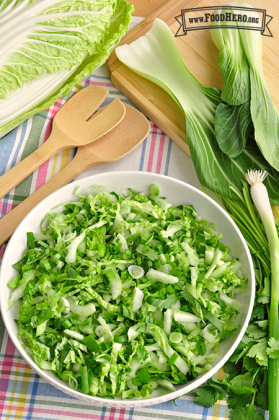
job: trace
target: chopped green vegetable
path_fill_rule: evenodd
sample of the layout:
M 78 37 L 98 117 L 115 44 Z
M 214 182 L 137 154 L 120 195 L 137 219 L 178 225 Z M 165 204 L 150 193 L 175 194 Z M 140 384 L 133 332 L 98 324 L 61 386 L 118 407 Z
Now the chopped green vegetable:
M 239 292 L 246 282 L 242 275 L 239 261 L 226 258 L 229 249 L 220 242 L 221 236 L 215 236 L 212 224 L 200 218 L 191 205 L 181 205 L 178 209 L 159 197 L 159 187 L 153 188 L 149 197 L 131 190 L 128 196 L 119 195 L 96 189 L 76 202 L 64 205 L 60 214 L 57 209 L 47 214 L 41 227 L 43 233 L 28 235 L 29 245 L 35 244 L 25 252 L 16 266 L 20 274 L 9 283 L 12 290 L 9 307 L 18 300 L 20 304 L 18 324 L 20 338 L 40 368 L 50 370 L 72 387 L 90 395 L 127 398 L 149 398 L 159 386 L 159 392 L 173 391 L 175 384 L 182 384 L 211 368 L 217 355 L 220 341 L 237 328 L 233 321 L 239 312 L 238 304 L 234 297 L 234 290 Z M 182 227 L 173 235 L 162 235 L 162 231 L 176 225 Z M 122 250 L 123 240 L 118 241 L 120 234 L 125 240 L 128 249 Z M 45 239 L 41 245 L 38 240 L 43 234 Z

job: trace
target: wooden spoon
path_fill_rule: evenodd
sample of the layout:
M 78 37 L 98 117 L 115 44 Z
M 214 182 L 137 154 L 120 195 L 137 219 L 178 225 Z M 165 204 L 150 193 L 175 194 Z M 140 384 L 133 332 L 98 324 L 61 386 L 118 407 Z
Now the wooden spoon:
M 123 157 L 139 145 L 147 136 L 150 130 L 150 125 L 147 119 L 138 111 L 132 107 L 125 104 L 126 113 L 124 118 L 117 126 L 117 127 L 98 140 L 89 145 L 78 147 L 76 155 L 70 163 L 59 173 L 16 207 L 0 220 L 0 233 L 1 231 L 0 245 L 2 245 L 12 234 L 16 228 L 23 219 L 31 210 L 36 205 L 43 199 L 56 190 L 65 185 L 85 170 L 99 164 L 113 162 Z
M 125 115 L 125 109 L 124 105 L 118 98 L 108 105 L 100 109 L 96 114 L 92 115 L 104 101 L 108 94 L 108 90 L 102 87 L 96 86 L 90 86 L 83 89 L 77 93 L 69 100 L 62 107 L 56 114 L 53 119 L 51 135 L 45 143 L 30 155 L 3 175 L 0 178 L 0 198 L 3 197 L 38 167 L 52 156 L 62 150 L 72 147 L 85 145 L 94 141 L 105 134 L 119 123 Z

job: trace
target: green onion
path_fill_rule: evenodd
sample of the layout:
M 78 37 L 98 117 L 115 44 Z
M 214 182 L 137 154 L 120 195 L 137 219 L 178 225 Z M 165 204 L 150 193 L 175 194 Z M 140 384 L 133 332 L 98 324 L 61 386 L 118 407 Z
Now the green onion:
M 69 319 L 66 319 L 62 324 L 62 326 L 66 329 L 70 328 L 72 324 Z
M 67 381 L 67 383 L 69 379 L 73 374 L 73 372 L 71 371 L 64 371 L 63 373 L 62 371 L 61 378 L 63 381 Z
M 266 176 L 266 172 L 249 170 L 246 179 L 251 186 L 251 195 L 254 203 L 258 211 L 265 229 L 266 234 L 270 251 L 271 267 L 271 294 L 269 320 L 269 340 L 273 338 L 279 341 L 279 324 L 278 315 L 279 293 L 279 240 L 272 210 L 269 199 L 267 190 L 263 182 Z M 279 358 L 269 358 L 268 363 L 268 386 L 269 412 L 270 420 L 278 420 L 279 416 Z
M 33 248 L 35 247 L 35 240 L 33 232 L 27 232 L 27 246 L 32 249 Z
M 88 394 L 89 392 L 89 384 L 88 375 L 87 366 L 81 366 L 80 372 L 81 374 L 82 392 L 85 394 Z
M 153 196 L 159 196 L 160 192 L 160 189 L 158 185 L 154 184 L 152 184 L 150 188 L 151 194 Z
M 178 357 L 178 355 L 175 351 L 169 359 L 168 362 L 170 365 L 176 364 L 175 363 Z
M 69 383 L 70 388 L 75 389 L 77 389 L 78 385 L 78 383 L 75 377 L 74 376 L 70 376 L 68 381 Z
M 131 276 L 136 279 L 139 279 L 144 276 L 144 271 L 142 267 L 134 265 L 132 265 L 128 267 L 128 270 Z
M 182 333 L 176 332 L 172 332 L 169 337 L 169 339 L 172 343 L 177 344 L 181 342 L 182 340 Z

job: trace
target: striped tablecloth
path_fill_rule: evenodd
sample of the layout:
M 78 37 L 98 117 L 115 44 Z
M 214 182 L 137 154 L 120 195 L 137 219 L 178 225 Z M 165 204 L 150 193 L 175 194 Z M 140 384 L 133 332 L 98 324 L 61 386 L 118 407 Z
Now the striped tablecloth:
M 138 409 L 128 408 L 117 409 L 87 405 L 83 402 L 68 396 L 47 383 L 30 368 L 21 357 L 10 340 L 0 317 L 0 419 L 46 420 L 50 419 L 61 420 L 77 419 L 112 420 L 148 420 L 152 418 L 163 420 L 201 419 L 208 420 L 228 419 L 229 411 L 225 401 L 219 401 L 210 409 L 195 404 L 193 394 L 186 395 L 176 400 L 154 406 L 143 407 Z M 198 180 L 191 159 L 152 123 L 151 132 L 141 145 L 126 157 L 117 162 L 94 167 L 84 172 L 78 178 L 84 177 L 101 172 L 120 170 L 134 170 L 158 173 L 179 179 L 198 187 Z M 51 130 L 51 120 L 60 107 L 64 103 L 66 98 L 59 100 L 49 109 L 31 118 L 0 140 L 0 175 L 5 172 L 31 153 L 48 138 Z M 75 150 L 71 149 L 59 153 L 44 164 L 0 201 L 0 211 L 2 217 L 56 174 L 73 158 Z M 81 88 L 92 84 L 106 87 L 109 91 L 107 103 L 118 97 L 126 103 L 129 103 L 112 85 L 108 76 L 107 67 L 103 66 L 81 83 Z M 0 258 L 2 258 L 5 247 L 0 247 Z

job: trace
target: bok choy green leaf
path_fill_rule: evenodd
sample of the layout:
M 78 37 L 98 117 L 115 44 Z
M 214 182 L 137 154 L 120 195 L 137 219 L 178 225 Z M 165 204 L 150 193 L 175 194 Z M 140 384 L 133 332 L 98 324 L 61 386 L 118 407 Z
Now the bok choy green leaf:
M 218 144 L 221 150 L 231 158 L 236 158 L 242 153 L 247 143 L 251 130 L 253 126 L 250 111 L 250 100 L 240 105 L 236 106 L 232 106 L 224 102 L 220 103 L 217 108 L 215 118 L 215 131 Z
M 68 94 L 73 86 L 91 73 L 98 67 L 104 63 L 115 46 L 127 30 L 131 19 L 131 14 L 133 7 L 124 0 L 11 0 L 4 0 L 0 5 L 0 36 L 1 40 L 0 53 L 0 137 L 37 112 L 47 109 L 59 98 Z
M 231 187 L 232 186 L 240 192 L 242 188 L 242 179 L 249 168 L 267 170 L 269 171 L 266 183 L 273 204 L 279 203 L 279 185 L 274 176 L 270 173 L 268 166 L 257 149 L 253 146 L 245 149 L 237 159 L 231 159 L 221 150 L 216 140 L 214 124 L 216 110 L 221 101 L 219 89 L 204 87 L 188 70 L 181 57 L 172 32 L 162 20 L 155 19 L 152 29 L 144 36 L 138 39 L 129 45 L 124 45 L 116 48 L 116 54 L 120 61 L 137 73 L 163 88 L 175 100 L 185 113 L 187 138 L 191 154 L 199 180 L 205 186 L 215 192 L 229 197 L 237 198 Z

